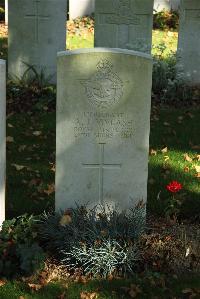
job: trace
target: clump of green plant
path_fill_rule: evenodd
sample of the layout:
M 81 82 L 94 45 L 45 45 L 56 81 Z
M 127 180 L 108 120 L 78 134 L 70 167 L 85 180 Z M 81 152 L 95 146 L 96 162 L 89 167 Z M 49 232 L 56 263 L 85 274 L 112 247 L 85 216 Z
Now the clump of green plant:
M 136 244 L 139 237 L 143 232 L 145 228 L 145 206 L 141 201 L 137 206 L 125 211 L 121 211 L 117 209 L 112 209 L 108 206 L 98 206 L 90 210 L 85 207 L 78 207 L 74 209 L 67 210 L 63 213 L 45 215 L 39 226 L 39 236 L 42 243 L 53 254 L 57 253 L 57 257 L 70 269 L 74 271 L 78 268 L 81 268 L 83 272 L 95 276 L 100 275 L 104 277 L 117 271 L 123 274 L 132 272 L 139 255 Z
M 193 88 L 186 83 L 183 75 L 177 68 L 177 59 L 176 54 L 172 52 L 166 56 L 163 56 L 167 46 L 163 43 L 156 47 L 156 53 L 153 58 L 153 73 L 152 90 L 154 95 L 159 97 L 163 101 L 169 101 L 173 102 L 191 100 L 192 96 L 194 92 Z
M 167 30 L 171 29 L 176 30 L 178 29 L 179 23 L 179 16 L 178 12 L 173 11 L 169 12 L 170 11 L 162 10 L 164 11 L 156 12 L 154 13 L 153 20 L 153 27 L 154 29 Z
M 30 274 L 43 266 L 45 256 L 44 252 L 37 242 L 37 234 L 34 228 L 35 226 L 36 220 L 33 216 L 29 216 L 25 214 L 25 215 L 9 220 L 4 221 L 2 228 L 0 232 L 0 257 L 1 255 L 0 264 L 0 275 L 8 277 L 17 275 L 15 273 L 22 274 Z
M 0 7 L 0 21 L 3 21 L 5 17 L 5 12 L 4 8 Z

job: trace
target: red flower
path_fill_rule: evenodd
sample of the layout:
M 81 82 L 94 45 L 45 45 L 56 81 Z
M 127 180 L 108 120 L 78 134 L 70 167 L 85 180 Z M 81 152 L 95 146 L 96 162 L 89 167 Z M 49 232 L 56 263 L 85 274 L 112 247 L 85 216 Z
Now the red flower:
M 166 187 L 167 190 L 173 193 L 175 193 L 182 189 L 182 185 L 178 182 L 177 181 L 173 181 L 169 183 Z

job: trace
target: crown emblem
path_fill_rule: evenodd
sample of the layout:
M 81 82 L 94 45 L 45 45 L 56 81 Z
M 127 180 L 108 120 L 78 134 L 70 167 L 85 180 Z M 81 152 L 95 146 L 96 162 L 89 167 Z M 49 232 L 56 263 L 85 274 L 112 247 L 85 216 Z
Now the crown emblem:
M 123 85 L 122 80 L 118 77 L 116 73 L 113 72 L 113 66 L 110 61 L 106 59 L 101 59 L 98 63 L 96 67 L 97 71 L 90 79 L 86 80 L 81 80 L 81 84 L 85 87 L 85 92 L 90 103 L 97 108 L 104 109 L 108 108 L 115 104 L 119 101 L 123 94 Z

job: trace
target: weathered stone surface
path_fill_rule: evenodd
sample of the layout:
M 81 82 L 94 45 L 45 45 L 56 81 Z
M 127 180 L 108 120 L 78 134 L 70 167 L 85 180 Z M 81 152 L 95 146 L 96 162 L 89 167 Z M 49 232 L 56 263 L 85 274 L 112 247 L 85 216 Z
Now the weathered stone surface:
M 188 83 L 195 85 L 200 83 L 200 50 L 199 52 L 200 46 L 200 0 L 181 0 L 180 23 L 179 29 L 178 52 L 177 56 L 178 60 L 178 69 Z
M 2 223 L 5 219 L 5 168 L 6 164 L 5 155 L 5 149 L 6 145 L 5 138 L 5 129 L 6 109 L 6 66 L 5 61 L 1 60 L 0 60 L 0 228 L 2 224 Z
M 100 47 L 119 48 L 128 49 L 150 53 L 151 52 L 152 38 L 153 0 L 96 0 L 95 13 L 95 46 Z
M 62 51 L 66 49 L 66 0 L 9 0 L 9 38 L 8 61 L 8 70 L 10 75 L 13 76 L 22 77 L 27 68 L 26 64 L 33 65 L 39 73 L 43 70 L 46 77 L 53 76 L 55 77 L 51 80 L 55 82 L 57 52 Z
M 147 192 L 148 157 L 149 138 L 152 64 L 150 56 L 142 53 L 127 50 L 117 49 L 96 48 L 58 53 L 57 117 L 56 184 L 56 210 L 72 207 L 75 203 L 82 204 L 88 203 L 92 205 L 105 202 L 118 205 L 123 209 L 140 200 L 146 202 Z

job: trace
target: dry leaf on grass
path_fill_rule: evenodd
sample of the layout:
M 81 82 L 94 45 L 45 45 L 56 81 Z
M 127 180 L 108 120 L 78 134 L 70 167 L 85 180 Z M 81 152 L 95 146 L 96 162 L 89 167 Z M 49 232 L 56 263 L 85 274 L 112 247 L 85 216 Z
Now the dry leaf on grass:
M 6 142 L 11 142 L 9 143 L 14 142 L 14 138 L 11 136 L 7 136 L 6 138 Z
M 150 155 L 154 156 L 157 155 L 157 151 L 153 149 L 150 150 Z
M 64 226 L 69 225 L 72 221 L 72 219 L 70 215 L 63 215 L 60 220 L 59 224 L 62 226 Z
M 16 164 L 12 163 L 14 164 L 11 164 L 11 166 L 15 167 L 17 171 L 19 171 L 27 167 L 25 166 Z
M 200 173 L 200 166 L 194 166 L 197 173 Z
M 190 170 L 190 168 L 188 167 L 184 167 L 184 172 L 188 173 Z
M 80 299 L 97 299 L 98 298 L 98 294 L 95 292 L 81 292 L 80 295 Z
M 5 285 L 6 283 L 6 281 L 4 280 L 0 280 L 0 287 Z
M 200 154 L 196 156 L 197 161 L 200 161 Z
M 162 153 L 166 153 L 168 150 L 168 148 L 166 147 L 162 148 L 161 151 Z
M 187 153 L 185 154 L 184 155 L 184 160 L 190 162 L 194 161 L 193 160 Z
M 29 288 L 33 291 L 37 291 L 41 289 L 43 286 L 44 285 L 38 284 L 34 284 L 28 283 Z
M 164 160 L 165 162 L 169 160 L 170 159 L 169 156 L 164 156 Z
M 35 136 L 40 136 L 42 133 L 42 131 L 34 131 L 33 134 Z
M 47 185 L 47 189 L 44 190 L 44 193 L 48 195 L 49 195 L 55 192 L 55 184 L 53 183 L 54 184 L 49 184 Z
M 170 126 L 170 123 L 166 122 L 164 122 L 163 125 L 166 126 Z

